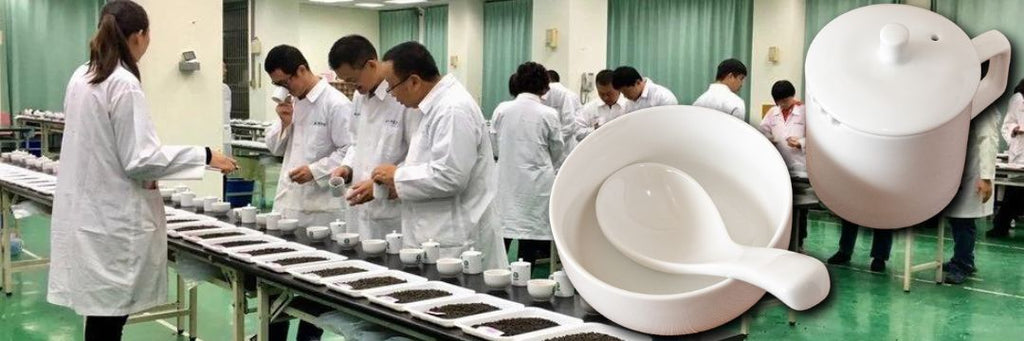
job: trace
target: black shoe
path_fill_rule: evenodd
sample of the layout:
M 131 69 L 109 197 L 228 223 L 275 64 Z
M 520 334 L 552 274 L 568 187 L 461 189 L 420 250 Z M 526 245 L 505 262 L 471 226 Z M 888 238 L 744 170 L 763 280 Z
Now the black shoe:
M 844 265 L 849 264 L 851 259 L 851 255 L 840 252 L 838 252 L 827 260 L 827 264 Z
M 1009 231 L 1007 230 L 1003 230 L 991 229 L 985 233 L 986 238 L 1005 238 L 1009 237 Z
M 948 273 L 951 272 L 960 272 L 965 274 L 969 276 L 975 274 L 978 270 L 972 266 L 968 266 L 957 263 L 952 263 L 954 262 L 950 261 L 943 263 L 942 267 L 943 271 Z
M 965 282 L 968 276 L 962 272 L 958 271 L 951 271 L 945 275 L 944 282 L 950 284 L 961 284 Z
M 884 272 L 886 267 L 885 265 L 885 261 L 881 259 L 875 258 L 872 262 L 870 266 L 870 270 L 876 272 Z

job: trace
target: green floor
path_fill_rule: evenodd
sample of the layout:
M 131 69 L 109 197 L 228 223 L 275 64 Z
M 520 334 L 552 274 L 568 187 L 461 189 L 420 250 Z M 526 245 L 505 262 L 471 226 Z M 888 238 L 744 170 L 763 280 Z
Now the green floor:
M 1020 340 L 1024 332 L 1024 257 L 1024 237 L 999 240 L 979 238 L 976 252 L 978 275 L 961 286 L 935 285 L 931 271 L 916 274 L 911 293 L 902 292 L 902 277 L 894 271 L 902 266 L 904 243 L 900 233 L 896 239 L 887 273 L 873 273 L 867 270 L 869 263 L 870 233 L 861 233 L 852 266 L 829 266 L 834 285 L 829 299 L 811 311 L 799 313 L 796 326 L 789 326 L 786 318 L 787 310 L 778 305 L 756 308 L 751 321 L 750 340 Z M 45 300 L 46 270 L 37 270 L 15 274 L 15 294 L 11 297 L 0 297 L 0 341 L 79 340 L 82 333 L 82 320 L 70 310 L 50 305 Z M 230 306 L 228 291 L 207 284 L 200 287 L 200 338 L 204 340 L 229 340 Z M 823 260 L 835 251 L 839 234 L 838 224 L 828 216 L 813 213 L 805 250 L 813 256 Z M 125 340 L 188 340 L 173 334 L 173 319 L 162 323 L 152 321 L 126 327 Z M 48 254 L 48 221 L 41 218 L 29 218 L 21 223 L 28 250 L 41 255 Z M 921 262 L 933 255 L 936 241 L 933 230 L 920 229 L 916 232 L 915 255 Z M 735 321 L 722 327 L 739 331 L 739 323 Z M 253 334 L 255 321 L 248 319 L 246 331 Z M 952 244 L 947 231 L 946 252 L 951 254 Z M 979 235 L 989 228 L 989 222 L 982 222 Z M 325 340 L 339 340 L 338 336 L 325 336 Z

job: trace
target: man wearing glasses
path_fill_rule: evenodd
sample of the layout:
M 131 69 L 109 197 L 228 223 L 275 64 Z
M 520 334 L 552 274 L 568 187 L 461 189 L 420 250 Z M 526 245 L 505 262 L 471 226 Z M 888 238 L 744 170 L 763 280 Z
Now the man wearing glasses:
M 354 106 L 345 96 L 310 71 L 306 60 L 299 50 L 291 46 L 279 45 L 269 51 L 265 60 L 265 69 L 276 86 L 286 88 L 291 96 L 275 107 L 279 118 L 265 132 L 267 145 L 272 154 L 284 156 L 273 209 L 287 218 L 298 219 L 300 226 L 327 225 L 336 219 L 342 218 L 342 204 L 340 198 L 331 197 L 328 181 L 331 171 L 339 166 L 351 143 L 349 126 Z
M 496 166 L 487 127 L 478 104 L 452 74 L 441 77 L 432 56 L 423 45 L 415 42 L 406 42 L 396 46 L 383 55 L 385 80 L 393 86 L 387 91 L 406 107 L 419 109 L 423 117 L 409 147 L 409 151 L 401 167 L 391 164 L 380 165 L 373 172 L 374 181 L 388 186 L 402 201 L 402 215 L 403 237 L 405 245 L 415 245 L 433 239 L 441 244 L 441 257 L 457 257 L 471 246 L 484 254 L 484 269 L 505 268 L 508 264 L 494 200 L 497 192 Z
M 408 109 L 386 92 L 389 85 L 384 79 L 382 67 L 375 49 L 369 40 L 359 35 L 348 35 L 336 41 L 329 52 L 329 64 L 341 80 L 356 85 L 357 93 L 354 98 L 354 112 L 351 133 L 355 142 L 350 148 L 340 166 L 333 171 L 333 176 L 344 178 L 352 187 L 346 198 L 351 206 L 346 212 L 347 227 L 357 230 L 363 239 L 383 239 L 387 233 L 401 229 L 401 212 L 398 200 L 374 196 L 374 183 L 371 178 L 372 169 L 381 164 L 398 164 L 405 160 L 410 140 L 418 125 L 420 114 Z

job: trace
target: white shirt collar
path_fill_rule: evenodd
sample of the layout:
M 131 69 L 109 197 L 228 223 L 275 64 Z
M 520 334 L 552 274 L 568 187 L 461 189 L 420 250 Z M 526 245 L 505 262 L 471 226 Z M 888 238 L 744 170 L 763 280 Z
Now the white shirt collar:
M 543 103 L 541 97 L 531 93 L 523 92 L 516 96 L 516 99 L 522 99 L 535 101 L 539 103 Z
M 419 110 L 426 115 L 430 113 L 433 106 L 437 105 L 441 98 L 441 95 L 449 89 L 456 81 L 456 80 L 453 74 L 448 74 L 441 78 L 441 79 L 430 91 L 424 98 L 418 106 Z
M 389 88 L 389 84 L 386 80 L 382 80 L 368 97 L 376 99 L 382 102 L 387 95 L 388 95 L 387 90 Z
M 732 91 L 729 87 L 724 84 L 716 82 L 715 83 L 711 83 L 708 88 L 709 90 L 720 91 L 725 91 L 731 93 L 732 93 Z
M 306 98 L 308 100 L 312 103 L 315 103 L 318 98 L 324 91 L 328 85 L 327 81 L 321 78 L 313 88 L 307 93 Z
M 649 78 L 645 78 L 644 89 L 641 93 L 640 98 L 647 98 L 649 94 L 651 87 L 657 85 Z

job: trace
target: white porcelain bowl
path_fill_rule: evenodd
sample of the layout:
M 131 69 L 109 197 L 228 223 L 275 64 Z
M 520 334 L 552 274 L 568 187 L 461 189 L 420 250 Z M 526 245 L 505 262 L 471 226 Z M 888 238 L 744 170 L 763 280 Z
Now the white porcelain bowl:
M 227 212 L 231 209 L 231 205 L 230 202 L 216 202 L 211 204 L 211 208 L 210 213 L 223 213 Z
M 553 297 L 556 287 L 556 281 L 549 279 L 533 279 L 528 281 L 527 288 L 529 295 L 536 301 L 548 301 Z
M 364 252 L 371 255 L 375 255 L 380 254 L 384 252 L 387 244 L 385 240 L 377 239 L 368 239 L 361 242 L 362 247 Z
M 279 231 L 288 232 L 295 230 L 298 226 L 298 219 L 280 219 L 277 226 Z
M 334 241 L 344 249 L 350 249 L 355 247 L 359 243 L 359 239 L 360 235 L 357 233 L 338 233 L 333 236 Z
M 311 226 L 306 228 L 306 235 L 312 240 L 321 240 L 326 238 L 330 236 L 330 231 L 329 227 L 325 226 Z
M 633 262 L 611 245 L 599 227 L 595 213 L 595 199 L 602 182 L 614 172 L 630 164 L 641 162 L 659 162 L 682 170 L 694 178 L 703 186 L 717 206 L 732 239 L 742 245 L 783 248 L 788 246 L 791 216 L 792 192 L 788 170 L 775 148 L 762 134 L 745 122 L 713 110 L 689 106 L 667 106 L 641 110 L 615 120 L 598 130 L 578 145 L 563 165 L 553 185 L 550 209 L 553 236 L 566 272 L 578 293 L 603 315 L 622 326 L 642 332 L 663 335 L 690 334 L 714 328 L 739 316 L 756 303 L 765 291 L 741 281 L 709 276 L 678 275 L 656 271 Z
M 463 268 L 463 263 L 461 259 L 453 258 L 441 258 L 436 262 L 437 269 L 439 273 L 442 277 L 453 277 L 457 275 L 462 272 Z
M 424 253 L 423 249 L 415 248 L 409 248 L 400 250 L 400 259 L 404 266 L 415 266 L 419 264 L 422 259 L 423 253 Z
M 505 269 L 490 269 L 483 272 L 484 281 L 487 287 L 492 290 L 502 290 L 506 288 L 511 284 L 512 278 L 512 271 Z

